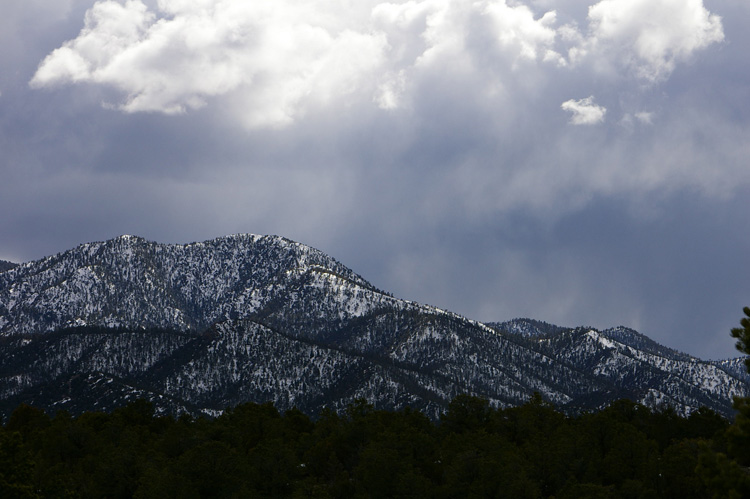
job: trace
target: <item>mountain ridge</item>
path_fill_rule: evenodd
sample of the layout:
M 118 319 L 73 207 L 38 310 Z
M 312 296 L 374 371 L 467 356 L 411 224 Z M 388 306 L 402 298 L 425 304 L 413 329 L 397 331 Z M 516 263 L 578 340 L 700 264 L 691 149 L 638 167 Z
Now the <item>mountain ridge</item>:
M 18 264 L 13 262 L 2 260 L 0 260 L 0 272 L 5 272 L 3 271 L 9 270 L 17 266 L 18 266 Z
M 394 297 L 319 250 L 282 237 L 240 234 L 189 244 L 159 244 L 132 235 L 90 243 L 0 273 L 0 410 L 6 416 L 14 404 L 30 400 L 50 410 L 65 408 L 72 411 L 117 407 L 139 394 L 165 413 L 216 414 L 237 403 L 273 401 L 281 410 L 296 407 L 313 415 L 325 407 L 340 411 L 357 398 L 367 398 L 378 407 L 395 409 L 409 405 L 436 417 L 457 394 L 466 393 L 486 398 L 495 406 L 519 405 L 537 391 L 553 404 L 570 411 L 593 410 L 623 396 L 655 407 L 670 406 L 684 415 L 704 405 L 728 417 L 732 415 L 731 396 L 748 394 L 748 376 L 737 368 L 742 363 L 704 361 L 663 346 L 624 326 L 600 331 L 590 328 L 567 328 L 529 319 L 484 324 L 445 310 Z

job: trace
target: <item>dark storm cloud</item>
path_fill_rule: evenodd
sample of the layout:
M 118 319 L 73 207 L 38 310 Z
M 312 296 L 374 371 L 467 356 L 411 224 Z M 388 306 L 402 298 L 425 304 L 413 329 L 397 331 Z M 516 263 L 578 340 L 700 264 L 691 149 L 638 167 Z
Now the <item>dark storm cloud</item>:
M 715 358 L 733 353 L 728 331 L 750 300 L 746 287 L 750 242 L 742 229 L 750 212 L 750 141 L 746 20 L 749 8 L 742 2 L 703 3 L 699 0 L 485 1 L 359 2 L 348 11 L 332 1 L 295 2 L 44 2 L 16 4 L 2 23 L 0 93 L 0 258 L 26 260 L 129 232 L 162 242 L 189 242 L 237 232 L 280 234 L 320 248 L 397 296 L 426 302 L 486 321 L 528 316 L 566 325 L 632 326 L 665 344 Z

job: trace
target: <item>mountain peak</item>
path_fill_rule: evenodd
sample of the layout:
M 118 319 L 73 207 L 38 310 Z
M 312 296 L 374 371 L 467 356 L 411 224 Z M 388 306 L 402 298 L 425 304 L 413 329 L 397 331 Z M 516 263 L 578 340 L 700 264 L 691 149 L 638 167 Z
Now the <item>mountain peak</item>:
M 122 234 L 124 235 L 121 235 L 116 238 L 117 240 L 128 241 L 134 241 L 141 242 L 145 241 L 145 239 L 139 236 L 127 234 Z
M 159 244 L 134 235 L 123 235 L 107 241 L 84 244 L 50 258 L 28 263 L 7 282 L 0 281 L 0 304 L 8 309 L 4 314 L 0 308 L 0 336 L 45 332 L 70 325 L 149 327 L 202 329 L 224 319 L 247 317 L 259 312 L 275 294 L 283 293 L 288 286 L 299 286 L 306 278 L 304 272 L 312 268 L 326 270 L 364 288 L 374 289 L 368 282 L 332 258 L 315 249 L 279 236 L 260 236 L 249 234 L 237 234 L 189 244 Z
M 518 318 L 500 323 L 489 323 L 490 327 L 525 337 L 537 337 L 554 335 L 570 329 L 565 327 L 557 326 L 543 321 L 526 318 Z

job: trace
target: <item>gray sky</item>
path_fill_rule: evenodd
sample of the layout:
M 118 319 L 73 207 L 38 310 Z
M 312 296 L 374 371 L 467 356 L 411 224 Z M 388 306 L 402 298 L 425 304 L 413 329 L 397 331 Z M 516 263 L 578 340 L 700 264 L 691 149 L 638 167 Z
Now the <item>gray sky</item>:
M 750 33 L 750 4 L 745 0 L 419 0 L 406 1 L 284 0 L 24 0 L 4 3 L 0 24 L 0 259 L 32 260 L 87 242 L 129 233 L 160 242 L 185 243 L 240 232 L 282 235 L 321 249 L 395 296 L 436 305 L 486 322 L 527 316 L 566 326 L 630 326 L 666 345 L 709 359 L 736 355 L 729 333 L 750 301 Z

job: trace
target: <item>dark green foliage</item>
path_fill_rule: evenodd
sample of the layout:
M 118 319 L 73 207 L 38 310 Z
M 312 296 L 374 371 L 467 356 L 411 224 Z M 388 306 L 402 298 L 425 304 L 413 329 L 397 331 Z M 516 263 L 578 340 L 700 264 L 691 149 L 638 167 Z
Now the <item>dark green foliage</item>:
M 743 498 L 750 497 L 750 398 L 744 397 L 736 397 L 734 401 L 734 407 L 737 412 L 734 424 L 727 431 L 715 438 L 711 445 L 703 445 L 698 471 L 712 498 Z M 736 348 L 746 354 L 750 355 L 750 307 L 744 307 L 743 311 L 746 316 L 740 320 L 741 327 L 731 329 L 731 336 L 737 339 Z M 744 360 L 749 372 L 750 370 L 750 356 Z M 700 424 L 707 424 L 705 418 Z
M 747 355 L 750 355 L 750 307 L 744 307 L 743 311 L 746 317 L 742 318 L 740 322 L 741 327 L 731 329 L 731 336 L 737 339 L 736 348 Z M 744 361 L 750 372 L 750 356 Z
M 450 432 L 460 433 L 479 429 L 486 426 L 490 416 L 491 412 L 488 401 L 483 399 L 466 395 L 459 395 L 451 401 L 448 407 L 448 411 L 441 416 L 441 420 L 443 429 Z
M 21 434 L 17 432 L 12 432 L 7 429 L 0 431 L 0 497 L 29 498 L 38 496 L 34 493 L 33 480 L 33 464 L 29 450 L 24 446 Z
M 378 411 L 361 399 L 340 415 L 326 410 L 314 421 L 296 409 L 281 413 L 271 404 L 244 404 L 227 410 L 215 420 L 156 416 L 150 403 L 139 400 L 111 413 L 85 413 L 75 419 L 62 410 L 52 418 L 30 406 L 19 406 L 0 433 L 0 496 L 5 497 L 79 497 L 148 498 L 251 497 L 356 497 L 641 498 L 656 497 L 675 498 L 730 497 L 750 490 L 745 468 L 722 453 L 707 450 L 723 446 L 738 454 L 732 435 L 737 430 L 712 412 L 703 409 L 684 419 L 669 411 L 655 412 L 633 402 L 621 401 L 597 413 L 566 417 L 536 395 L 522 407 L 494 410 L 485 400 L 469 396 L 457 397 L 437 424 L 420 412 L 408 409 L 396 412 Z

